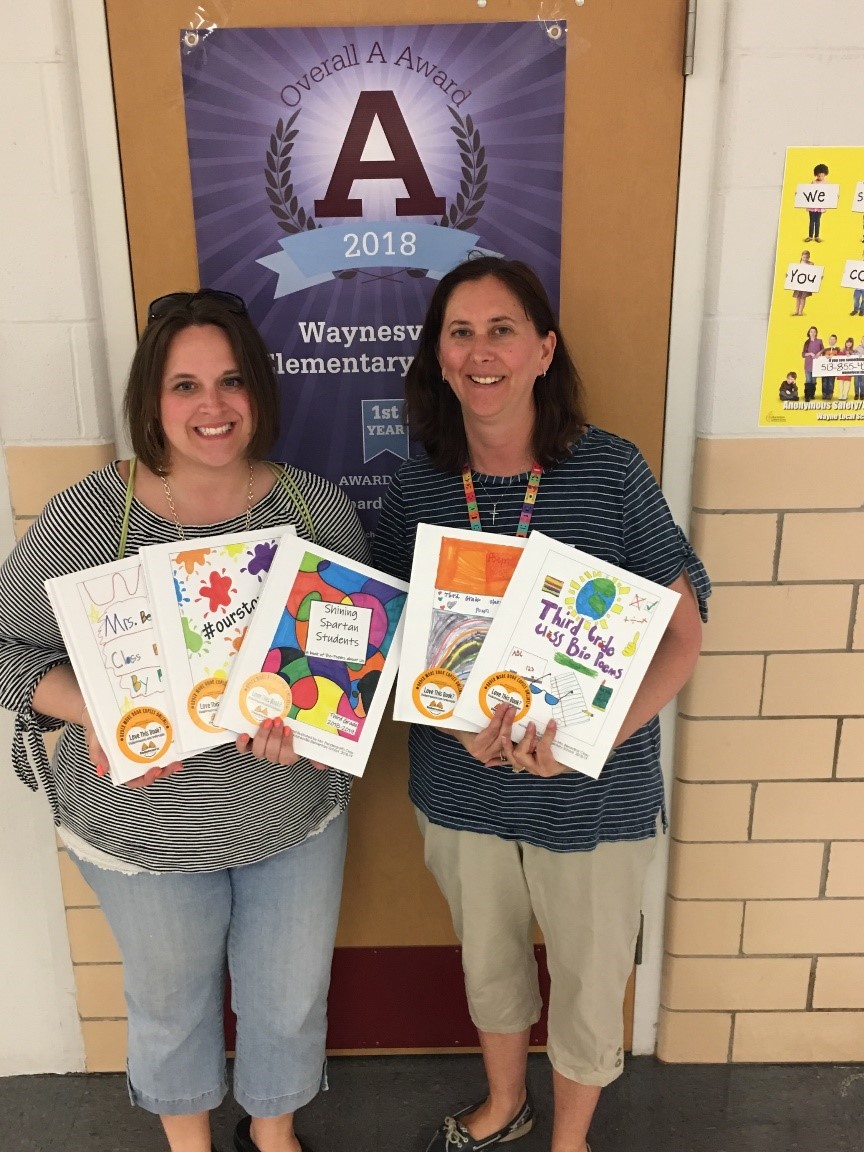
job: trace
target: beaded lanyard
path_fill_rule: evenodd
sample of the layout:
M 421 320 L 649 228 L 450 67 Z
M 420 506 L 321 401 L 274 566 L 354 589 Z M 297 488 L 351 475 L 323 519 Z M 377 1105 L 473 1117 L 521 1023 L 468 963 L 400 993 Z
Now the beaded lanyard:
M 523 504 L 516 533 L 516 537 L 527 537 L 536 501 L 543 469 L 536 461 L 532 468 L 527 485 Z M 462 475 L 470 527 L 474 531 L 483 531 L 472 477 L 470 469 L 467 465 L 463 468 Z

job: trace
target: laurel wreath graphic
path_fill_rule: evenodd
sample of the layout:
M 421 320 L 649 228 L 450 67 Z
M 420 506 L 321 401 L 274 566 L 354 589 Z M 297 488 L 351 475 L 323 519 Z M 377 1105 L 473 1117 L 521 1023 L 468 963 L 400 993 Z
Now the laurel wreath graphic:
M 312 214 L 299 202 L 292 179 L 291 156 L 298 130 L 294 126 L 301 110 L 297 109 L 287 120 L 279 119 L 269 140 L 264 171 L 267 197 L 280 228 L 290 236 L 319 228 Z M 439 226 L 468 230 L 476 223 L 483 209 L 488 188 L 488 166 L 479 132 L 469 113 L 463 118 L 453 106 L 447 106 L 456 123 L 449 127 L 456 137 L 461 157 L 460 186 L 455 198 L 438 222 Z M 333 274 L 341 278 L 350 278 L 356 275 L 356 270 L 342 270 Z M 425 276 L 426 269 L 408 268 L 408 275 L 420 277 Z
M 306 230 L 314 230 L 317 226 L 313 217 L 299 202 L 295 192 L 291 174 L 291 155 L 298 132 L 293 126 L 299 114 L 299 108 L 284 122 L 280 117 L 270 138 L 266 156 L 265 181 L 270 207 L 283 231 L 292 236 Z
M 479 132 L 469 114 L 463 119 L 454 107 L 447 106 L 456 123 L 449 127 L 456 137 L 462 160 L 460 188 L 448 211 L 440 218 L 439 225 L 469 230 L 477 221 L 483 209 L 488 188 L 488 167 Z

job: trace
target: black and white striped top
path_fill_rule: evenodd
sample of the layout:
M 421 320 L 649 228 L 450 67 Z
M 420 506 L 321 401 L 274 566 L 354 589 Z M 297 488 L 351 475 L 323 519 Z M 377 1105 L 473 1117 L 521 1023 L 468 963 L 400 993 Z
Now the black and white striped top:
M 52 498 L 0 570 L 0 705 L 17 713 L 13 760 L 17 775 L 35 791 L 40 784 L 49 797 L 56 822 L 102 852 L 150 871 L 208 871 L 255 862 L 300 842 L 334 810 L 347 808 L 351 778 L 338 770 L 319 771 L 304 761 L 287 768 L 238 752 L 231 743 L 187 759 L 181 772 L 142 789 L 116 787 L 97 775 L 86 753 L 82 728 L 36 714 L 30 705 L 34 687 L 50 668 L 69 661 L 44 588 L 45 579 L 117 559 L 126 488 L 113 463 Z M 289 474 L 305 500 L 319 544 L 363 563 L 368 559 L 368 545 L 353 505 L 339 488 L 319 477 L 290 467 Z M 309 538 L 303 516 L 279 481 L 251 511 L 252 529 L 293 524 L 300 537 Z M 177 540 L 176 525 L 132 501 L 126 555 L 135 555 L 142 546 Z M 245 516 L 214 524 L 185 526 L 188 538 L 244 530 Z M 41 732 L 63 727 L 52 765 L 47 762 Z
M 597 780 L 573 772 L 547 779 L 512 772 L 509 767 L 487 768 L 472 758 L 454 738 L 429 726 L 413 726 L 410 737 L 410 797 L 432 822 L 447 827 L 521 840 L 555 851 L 590 851 L 600 842 L 643 839 L 655 835 L 657 813 L 664 807 L 659 755 L 659 723 L 656 717 L 617 749 Z M 706 571 L 673 519 L 661 491 L 639 450 L 630 442 L 591 426 L 565 461 L 543 474 L 530 527 L 665 586 L 671 584 L 686 568 L 704 617 L 710 585 Z M 428 522 L 447 527 L 469 528 L 462 476 L 440 473 L 423 457 L 403 464 L 387 491 L 373 549 L 374 564 L 396 576 L 409 579 L 417 523 Z M 474 483 L 482 524 L 486 530 L 515 535 L 528 476 L 511 477 L 478 476 Z

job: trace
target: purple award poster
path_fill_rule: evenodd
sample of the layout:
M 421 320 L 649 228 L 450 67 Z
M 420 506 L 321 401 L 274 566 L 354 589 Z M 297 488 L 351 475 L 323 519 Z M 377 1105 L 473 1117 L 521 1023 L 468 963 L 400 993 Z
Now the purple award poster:
M 356 503 L 367 531 L 373 529 L 389 476 L 409 454 L 409 431 L 402 419 L 403 386 L 430 295 L 443 273 L 473 254 L 494 253 L 524 260 L 536 269 L 557 307 L 559 290 L 566 25 L 539 21 L 352 28 L 215 28 L 198 37 L 180 39 L 200 283 L 243 295 L 273 357 L 281 388 L 282 432 L 273 455 L 338 482 Z

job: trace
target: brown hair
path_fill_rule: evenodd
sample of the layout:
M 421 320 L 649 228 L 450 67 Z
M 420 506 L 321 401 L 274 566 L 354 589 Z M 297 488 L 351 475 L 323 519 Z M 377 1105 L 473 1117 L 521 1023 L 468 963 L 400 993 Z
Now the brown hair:
M 468 453 L 461 407 L 453 391 L 443 379 L 438 358 L 438 347 L 447 303 L 453 291 L 462 283 L 495 276 L 519 301 L 540 337 L 546 336 L 551 330 L 556 336 L 555 350 L 545 376 L 537 378 L 533 391 L 535 415 L 532 442 L 535 458 L 545 468 L 565 459 L 571 446 L 579 437 L 585 421 L 579 376 L 559 328 L 544 287 L 534 271 L 523 262 L 495 257 L 482 257 L 464 262 L 447 273 L 439 282 L 430 301 L 418 345 L 417 353 L 406 375 L 405 388 L 405 412 L 412 438 L 420 441 L 434 464 L 443 471 L 458 472 L 466 464 Z
M 255 427 L 246 453 L 250 459 L 265 459 L 279 434 L 279 410 L 278 389 L 271 357 L 260 335 L 247 314 L 230 309 L 214 295 L 191 295 L 187 302 L 176 305 L 149 323 L 142 334 L 131 365 L 124 397 L 123 409 L 135 455 L 152 471 L 159 473 L 168 463 L 168 448 L 160 416 L 163 374 L 170 347 L 175 336 L 186 327 L 212 325 L 221 329 L 228 339 L 249 397 Z

